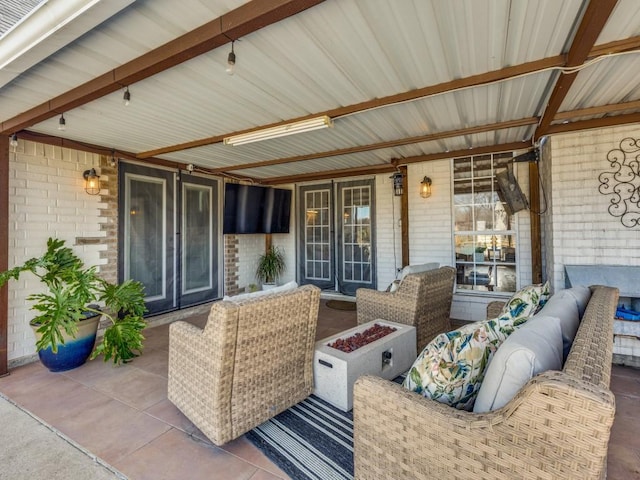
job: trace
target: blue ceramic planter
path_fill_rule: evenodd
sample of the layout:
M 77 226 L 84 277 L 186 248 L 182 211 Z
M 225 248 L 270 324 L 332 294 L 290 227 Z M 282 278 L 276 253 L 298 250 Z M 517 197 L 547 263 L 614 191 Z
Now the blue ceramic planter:
M 39 351 L 38 354 L 43 365 L 53 372 L 60 372 L 70 370 L 79 367 L 85 363 L 93 350 L 95 343 L 98 324 L 101 316 L 97 315 L 81 321 L 78 325 L 78 331 L 75 338 L 69 337 L 65 334 L 65 344 L 58 344 L 57 353 L 53 353 L 51 347 Z M 32 325 L 35 331 L 38 327 Z M 37 331 L 35 336 L 39 337 Z

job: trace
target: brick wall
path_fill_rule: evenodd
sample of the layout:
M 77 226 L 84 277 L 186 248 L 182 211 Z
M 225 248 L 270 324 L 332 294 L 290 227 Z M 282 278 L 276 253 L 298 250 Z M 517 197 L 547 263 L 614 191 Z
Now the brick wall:
M 552 207 L 552 214 L 544 217 L 545 232 L 552 231 L 552 236 L 547 236 L 545 248 L 548 256 L 553 255 L 553 262 L 547 265 L 547 272 L 555 290 L 565 287 L 564 264 L 592 265 L 596 264 L 640 266 L 640 227 L 628 228 L 621 223 L 620 218 L 612 216 L 608 211 L 611 196 L 599 193 L 599 176 L 602 172 L 611 171 L 607 157 L 609 150 L 620 148 L 620 142 L 625 138 L 640 139 L 640 126 L 632 125 L 555 136 L 551 138 L 551 158 L 549 164 L 542 164 L 546 181 L 551 183 L 545 185 Z
M 56 237 L 66 241 L 87 265 L 97 265 L 104 269 L 111 254 L 105 241 L 109 215 L 104 210 L 108 208 L 100 196 L 91 196 L 85 193 L 82 174 L 85 170 L 101 166 L 101 158 L 97 155 L 19 140 L 19 146 L 10 154 L 9 175 L 9 264 L 10 268 L 44 252 L 48 237 Z M 35 355 L 35 338 L 28 324 L 33 315 L 30 309 L 31 303 L 25 299 L 29 294 L 43 291 L 41 283 L 34 277 L 26 273 L 17 281 L 11 281 L 8 285 L 9 294 L 8 361 Z
M 229 234 L 223 236 L 224 242 L 224 294 L 229 296 L 239 293 L 238 268 L 239 270 L 238 243 L 238 236 Z

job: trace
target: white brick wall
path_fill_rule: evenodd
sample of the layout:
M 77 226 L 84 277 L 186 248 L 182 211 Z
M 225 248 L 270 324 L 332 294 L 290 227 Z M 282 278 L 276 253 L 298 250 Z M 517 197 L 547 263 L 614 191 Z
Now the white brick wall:
M 376 242 L 377 284 L 379 290 L 384 290 L 396 277 L 398 269 L 402 267 L 401 237 L 401 206 L 400 197 L 396 197 L 393 192 L 393 184 L 389 174 L 380 174 L 375 177 L 376 184 L 375 188 Z
M 623 226 L 619 218 L 609 215 L 610 195 L 599 194 L 599 174 L 612 170 L 606 156 L 610 150 L 619 148 L 621 140 L 628 137 L 640 139 L 640 128 L 637 124 L 554 136 L 551 140 L 551 156 L 550 165 L 543 165 L 547 182 L 550 176 L 551 185 L 544 185 L 553 207 L 553 216 L 545 218 L 545 228 L 553 232 L 552 244 L 548 241 L 545 249 L 550 249 L 554 260 L 552 267 L 548 268 L 555 291 L 565 287 L 564 264 L 592 265 L 596 264 L 640 266 L 640 227 L 630 228 Z
M 75 237 L 102 237 L 106 234 L 100 230 L 98 212 L 101 207 L 99 197 L 85 194 L 82 173 L 89 168 L 99 166 L 99 156 L 20 140 L 16 152 L 10 154 L 9 173 L 9 267 L 13 267 L 44 252 L 48 237 L 55 237 L 65 240 L 67 245 L 74 247 Z M 26 300 L 27 295 L 44 291 L 36 278 L 29 274 L 24 274 L 19 281 L 10 281 L 8 285 L 9 294 L 8 329 L 8 361 L 35 354 L 35 338 L 28 324 L 34 314 L 30 310 L 31 302 Z M 103 246 L 91 245 L 73 248 L 86 265 L 101 265 L 100 252 Z
M 454 258 L 452 236 L 451 160 L 447 159 L 436 161 L 409 165 L 408 170 L 409 204 L 409 240 L 410 264 L 419 264 L 429 262 L 438 262 L 442 265 L 453 265 Z M 426 199 L 422 198 L 419 193 L 419 185 L 425 175 L 432 179 L 432 196 Z

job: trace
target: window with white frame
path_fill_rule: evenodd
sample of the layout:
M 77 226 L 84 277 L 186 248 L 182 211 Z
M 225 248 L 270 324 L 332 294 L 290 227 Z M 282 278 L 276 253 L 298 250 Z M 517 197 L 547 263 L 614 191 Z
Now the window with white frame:
M 471 156 L 453 159 L 454 248 L 457 273 L 456 282 L 458 292 L 472 291 L 477 292 L 516 292 L 517 274 L 515 217 L 507 213 L 496 179 L 496 174 L 504 170 L 513 156 L 512 152 Z

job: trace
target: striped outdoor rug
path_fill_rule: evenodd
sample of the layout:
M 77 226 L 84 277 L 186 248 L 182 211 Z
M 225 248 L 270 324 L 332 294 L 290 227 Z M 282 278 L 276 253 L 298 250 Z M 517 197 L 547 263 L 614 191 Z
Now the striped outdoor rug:
M 245 436 L 282 470 L 295 480 L 353 480 L 353 412 L 343 412 L 312 394 L 310 397 L 250 431 Z M 393 380 L 401 384 L 406 375 L 402 375 Z
M 250 431 L 246 435 L 248 439 L 294 480 L 340 480 L 353 479 L 353 412 L 343 412 L 313 395 L 312 395 L 303 401 Z

